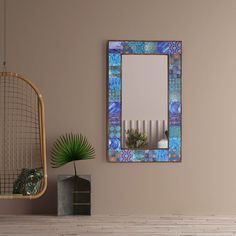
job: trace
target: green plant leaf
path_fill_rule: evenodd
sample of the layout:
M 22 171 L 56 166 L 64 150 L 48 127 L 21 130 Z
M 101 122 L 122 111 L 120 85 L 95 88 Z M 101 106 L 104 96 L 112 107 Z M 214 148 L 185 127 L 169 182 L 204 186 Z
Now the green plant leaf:
M 52 149 L 51 152 L 51 165 L 53 168 L 57 168 L 62 166 L 70 162 L 80 160 L 93 159 L 95 156 L 95 151 L 91 144 L 88 142 L 87 138 L 80 134 L 66 134 L 59 137 L 54 144 Z
M 125 133 L 127 133 L 127 137 L 126 144 L 128 148 L 134 149 L 138 149 L 145 148 L 148 144 L 147 139 L 147 135 L 144 133 L 139 132 L 137 129 L 130 129 Z

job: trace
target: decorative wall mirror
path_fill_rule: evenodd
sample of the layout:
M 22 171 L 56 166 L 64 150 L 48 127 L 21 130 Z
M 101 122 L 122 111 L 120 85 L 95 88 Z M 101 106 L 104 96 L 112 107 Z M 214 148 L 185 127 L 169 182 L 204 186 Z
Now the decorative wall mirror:
M 108 161 L 113 162 L 181 162 L 181 114 L 181 82 L 182 70 L 181 66 L 182 52 L 182 41 L 108 41 L 107 92 L 107 149 Z

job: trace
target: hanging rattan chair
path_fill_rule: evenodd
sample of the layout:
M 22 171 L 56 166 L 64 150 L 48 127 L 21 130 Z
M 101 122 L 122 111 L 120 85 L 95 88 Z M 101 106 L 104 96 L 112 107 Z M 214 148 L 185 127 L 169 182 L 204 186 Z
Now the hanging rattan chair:
M 37 88 L 27 79 L 15 73 L 9 72 L 0 72 L 0 199 L 34 199 L 39 197 L 45 192 L 47 185 L 46 158 L 45 136 L 44 115 L 44 106 L 41 94 Z

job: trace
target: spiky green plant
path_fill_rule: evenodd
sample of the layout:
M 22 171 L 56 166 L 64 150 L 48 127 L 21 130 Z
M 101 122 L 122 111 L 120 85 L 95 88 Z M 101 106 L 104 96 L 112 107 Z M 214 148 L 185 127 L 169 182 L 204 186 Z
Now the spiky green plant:
M 147 135 L 144 133 L 139 132 L 137 129 L 130 129 L 125 133 L 127 133 L 127 137 L 126 144 L 128 148 L 134 149 L 138 149 L 145 148 L 148 144 L 147 139 Z
M 59 137 L 54 144 L 51 153 L 51 165 L 53 168 L 57 168 L 62 166 L 70 162 L 73 162 L 75 175 L 77 175 L 77 173 L 75 161 L 80 160 L 93 159 L 95 156 L 95 151 L 91 144 L 88 142 L 87 138 L 80 134 L 67 134 Z

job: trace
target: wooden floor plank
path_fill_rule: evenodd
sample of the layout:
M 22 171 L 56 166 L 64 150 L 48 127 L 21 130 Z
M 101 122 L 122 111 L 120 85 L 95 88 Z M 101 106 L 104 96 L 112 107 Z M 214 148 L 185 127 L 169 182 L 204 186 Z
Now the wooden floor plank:
M 168 236 L 236 236 L 236 216 L 183 216 L 179 215 L 161 216 L 80 216 L 69 216 L 63 217 L 35 215 L 22 215 L 14 216 L 2 215 L 0 218 L 0 236 L 23 236 L 21 235 L 32 236 L 99 236 L 103 235 L 122 236 Z

